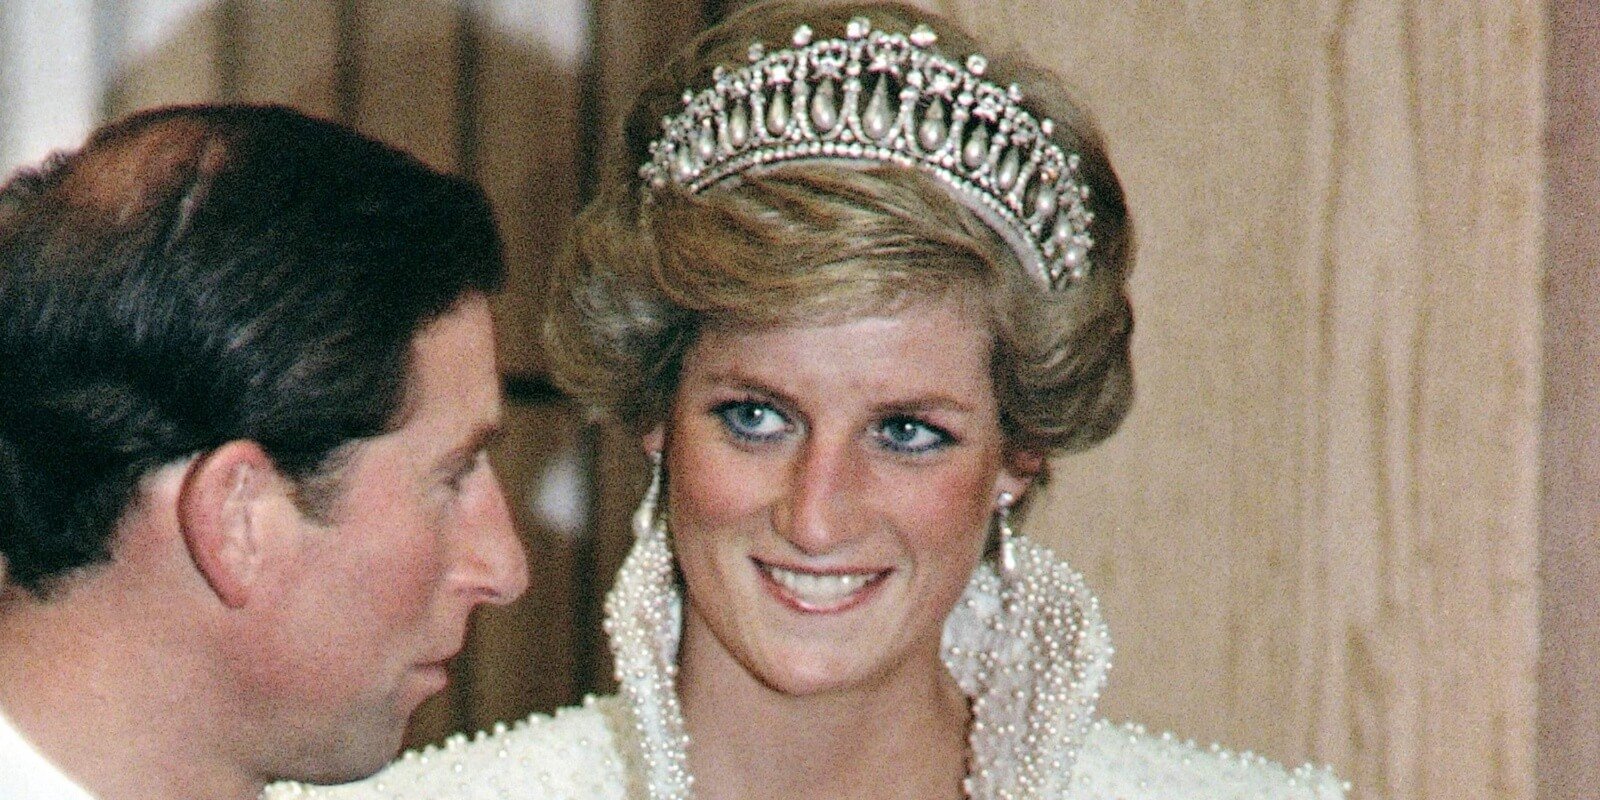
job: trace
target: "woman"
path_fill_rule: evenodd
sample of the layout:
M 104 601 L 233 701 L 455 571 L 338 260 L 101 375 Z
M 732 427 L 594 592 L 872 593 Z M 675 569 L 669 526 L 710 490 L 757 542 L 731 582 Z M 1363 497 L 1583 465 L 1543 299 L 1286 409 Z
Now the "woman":
M 685 798 L 1334 798 L 1343 790 L 1327 773 L 1209 751 L 1098 721 L 1093 710 L 1109 664 L 1110 642 L 1093 599 L 1076 574 L 1011 529 L 1051 455 L 1088 448 L 1113 432 L 1130 402 L 1128 274 L 1133 241 L 1121 190 L 1092 126 L 1037 69 L 985 61 L 971 41 L 944 21 L 904 6 L 809 7 L 758 5 L 708 32 L 644 91 L 627 123 L 622 160 L 580 222 L 574 257 L 556 276 L 545 338 L 558 375 L 575 396 L 637 431 L 656 464 L 656 479 L 634 521 L 638 538 L 606 606 L 622 694 L 408 758 L 371 781 L 326 796 Z

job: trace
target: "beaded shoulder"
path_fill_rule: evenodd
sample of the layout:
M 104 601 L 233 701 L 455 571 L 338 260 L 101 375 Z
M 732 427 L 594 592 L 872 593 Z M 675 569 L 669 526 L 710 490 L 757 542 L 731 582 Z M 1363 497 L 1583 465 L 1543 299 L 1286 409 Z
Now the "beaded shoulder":
M 369 779 L 338 786 L 313 786 L 284 782 L 268 787 L 261 800 L 401 800 L 408 798 L 479 800 L 511 798 L 622 800 L 627 783 L 626 768 L 613 735 L 619 702 L 616 697 L 587 698 L 582 704 L 557 711 L 553 716 L 536 714 L 509 725 L 502 723 L 473 735 L 457 734 L 442 744 L 407 753 Z
M 1344 800 L 1348 789 L 1329 769 L 1308 764 L 1292 770 L 1251 752 L 1236 753 L 1216 746 L 1201 747 L 1167 733 L 1151 734 L 1142 726 L 1095 720 L 1090 729 L 1075 768 L 1073 800 Z

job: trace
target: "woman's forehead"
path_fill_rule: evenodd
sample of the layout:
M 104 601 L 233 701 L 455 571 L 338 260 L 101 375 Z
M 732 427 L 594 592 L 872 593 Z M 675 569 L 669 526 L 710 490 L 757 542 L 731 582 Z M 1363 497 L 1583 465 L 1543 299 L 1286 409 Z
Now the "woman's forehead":
M 923 299 L 888 312 L 808 323 L 760 326 L 724 324 L 707 327 L 684 358 L 685 381 L 756 381 L 764 384 L 873 387 L 892 392 L 931 390 L 970 392 L 988 388 L 991 338 L 985 319 L 966 303 L 948 299 Z

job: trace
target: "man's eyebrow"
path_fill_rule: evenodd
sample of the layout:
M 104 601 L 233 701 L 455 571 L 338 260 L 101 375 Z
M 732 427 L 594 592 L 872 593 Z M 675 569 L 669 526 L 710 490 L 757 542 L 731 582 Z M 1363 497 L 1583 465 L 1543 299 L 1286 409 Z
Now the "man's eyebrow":
M 450 460 L 468 457 L 481 451 L 489 449 L 504 441 L 508 433 L 504 420 L 496 420 L 476 427 L 470 437 L 458 447 L 451 449 L 444 460 Z

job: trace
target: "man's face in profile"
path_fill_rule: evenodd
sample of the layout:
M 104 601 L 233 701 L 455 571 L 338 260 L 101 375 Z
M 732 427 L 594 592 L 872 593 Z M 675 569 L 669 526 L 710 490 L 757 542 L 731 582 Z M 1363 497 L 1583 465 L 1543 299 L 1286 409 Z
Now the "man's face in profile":
M 446 664 L 463 646 L 469 615 L 479 603 L 509 603 L 527 587 L 526 557 L 511 522 L 503 492 L 484 452 L 501 423 L 502 410 L 488 303 L 473 294 L 423 329 L 415 340 L 402 427 L 357 445 L 339 474 L 338 495 L 322 521 L 295 510 L 282 514 L 281 541 L 265 545 L 289 550 L 270 563 L 283 573 L 266 582 L 279 595 L 267 598 L 259 641 L 240 643 L 241 672 L 250 677 L 252 717 L 277 727 L 288 750 L 275 759 L 277 772 L 328 782 L 356 779 L 374 771 L 398 752 L 407 720 L 421 702 L 446 686 Z

